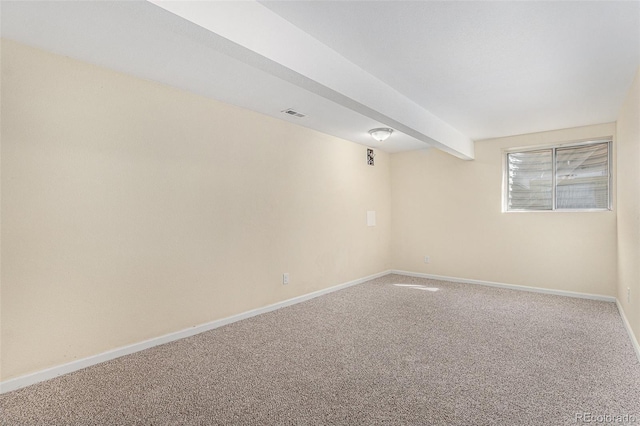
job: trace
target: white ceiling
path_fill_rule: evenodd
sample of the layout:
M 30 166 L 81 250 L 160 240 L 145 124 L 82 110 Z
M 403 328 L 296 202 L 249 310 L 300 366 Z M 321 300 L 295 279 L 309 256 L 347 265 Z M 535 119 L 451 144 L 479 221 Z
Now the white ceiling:
M 434 146 L 464 159 L 473 158 L 473 140 L 615 121 L 619 108 L 640 63 L 640 2 L 445 2 L 360 1 L 154 2 L 21 2 L 1 1 L 0 6 L 2 37 L 224 101 L 369 146 L 373 144 L 366 131 L 373 127 L 390 126 L 398 131 L 379 148 L 391 152 Z M 292 107 L 308 115 L 304 118 L 287 117 L 279 111 Z
M 262 1 L 264 5 L 408 97 L 474 140 L 614 121 L 622 101 L 640 64 L 640 2 L 588 1 L 437 2 L 417 1 Z

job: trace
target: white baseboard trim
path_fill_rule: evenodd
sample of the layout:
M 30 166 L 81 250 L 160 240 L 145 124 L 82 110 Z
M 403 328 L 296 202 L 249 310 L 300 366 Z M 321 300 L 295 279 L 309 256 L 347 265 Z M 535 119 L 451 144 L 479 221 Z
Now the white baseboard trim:
M 640 363 L 640 346 L 616 297 L 600 295 L 509 284 L 436 275 L 397 270 L 388 270 L 331 287 L 256 309 L 175 332 L 122 347 L 15 378 L 0 382 L 0 394 L 15 390 L 120 357 L 221 327 L 228 324 L 299 303 L 380 277 L 391 274 L 470 284 L 474 284 L 525 291 L 612 302 L 616 303 L 626 329 L 628 333 L 637 356 Z
M 302 302 L 377 278 L 390 274 L 389 270 L 378 273 L 290 299 L 235 315 L 196 326 L 108 351 L 22 376 L 0 382 L 0 394 L 15 390 L 73 372 L 120 357 L 211 330 L 216 328 Z
M 407 276 L 432 279 L 446 281 L 495 287 L 518 290 L 532 292 L 564 296 L 577 298 L 581 298 L 611 302 L 616 302 L 616 298 L 612 296 L 601 295 L 568 291 L 526 286 L 477 280 L 428 274 L 411 272 L 400 270 L 391 270 L 389 273 Z
M 622 307 L 619 301 L 620 300 L 616 300 L 616 304 L 626 330 L 628 334 L 637 357 L 640 364 L 640 345 L 633 331 Z

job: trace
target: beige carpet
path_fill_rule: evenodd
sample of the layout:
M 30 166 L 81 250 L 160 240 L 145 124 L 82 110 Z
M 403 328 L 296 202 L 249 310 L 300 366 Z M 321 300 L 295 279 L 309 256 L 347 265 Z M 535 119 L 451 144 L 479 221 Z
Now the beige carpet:
M 614 303 L 602 302 L 391 275 L 176 342 L 124 357 L 36 385 L 0 396 L 1 425 L 294 425 L 572 425 L 608 419 L 640 422 L 640 367 Z

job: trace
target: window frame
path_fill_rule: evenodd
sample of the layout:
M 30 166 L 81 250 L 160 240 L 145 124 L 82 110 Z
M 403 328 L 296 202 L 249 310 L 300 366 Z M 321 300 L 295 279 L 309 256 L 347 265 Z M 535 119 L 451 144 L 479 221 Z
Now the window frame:
M 502 166 L 503 170 L 502 189 L 502 213 L 539 213 L 562 212 L 604 212 L 613 210 L 613 138 L 609 137 L 562 143 L 528 146 L 522 147 L 502 148 Z M 557 149 L 569 148 L 593 145 L 599 144 L 607 144 L 607 163 L 608 169 L 607 190 L 608 200 L 606 208 L 582 208 L 578 209 L 562 208 L 557 208 L 556 192 L 557 184 L 556 173 Z M 552 208 L 548 210 L 508 209 L 509 185 L 509 162 L 508 155 L 512 153 L 517 153 L 543 151 L 551 150 L 552 156 Z

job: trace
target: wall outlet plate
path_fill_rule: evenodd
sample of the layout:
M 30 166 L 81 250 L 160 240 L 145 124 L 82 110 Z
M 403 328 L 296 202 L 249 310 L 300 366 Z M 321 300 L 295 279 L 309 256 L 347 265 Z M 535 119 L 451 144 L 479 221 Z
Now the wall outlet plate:
M 288 285 L 289 283 L 289 273 L 284 273 L 282 279 L 282 284 L 284 285 Z

